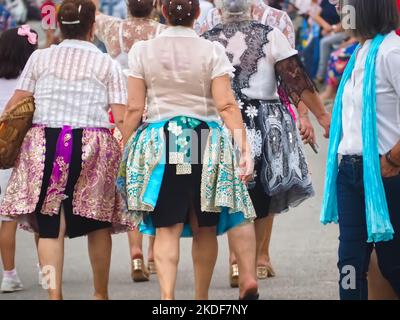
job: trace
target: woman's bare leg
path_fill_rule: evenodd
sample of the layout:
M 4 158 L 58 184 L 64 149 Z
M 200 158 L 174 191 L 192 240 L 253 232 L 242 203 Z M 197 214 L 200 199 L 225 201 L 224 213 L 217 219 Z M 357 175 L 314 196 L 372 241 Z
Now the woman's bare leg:
M 133 230 L 128 232 L 128 237 L 130 252 L 131 258 L 134 259 L 139 258 L 143 258 L 142 244 L 143 242 L 143 235 L 136 229 Z
M 239 268 L 239 287 L 240 297 L 242 298 L 247 295 L 252 295 L 258 293 L 258 287 L 256 277 L 256 244 L 255 229 L 253 224 L 250 223 L 231 229 L 228 233 L 229 240 L 234 254 L 235 254 Z
M 148 261 L 154 261 L 154 245 L 155 237 L 151 236 L 149 237 L 148 250 Z
M 17 222 L 13 221 L 2 221 L 0 229 L 0 244 L 1 256 L 3 264 L 4 271 L 10 271 L 15 269 L 15 260 L 16 242 L 16 238 Z
M 48 285 L 48 296 L 50 300 L 63 300 L 62 291 L 62 280 L 64 256 L 64 239 L 66 230 L 65 221 L 63 210 L 61 210 L 60 227 L 59 235 L 57 239 L 47 238 L 40 238 L 39 240 L 38 247 L 39 259 L 42 265 L 44 280 L 43 285 Z
M 108 300 L 108 287 L 110 267 L 111 258 L 112 242 L 110 231 L 109 229 L 101 229 L 96 231 L 95 231 L 88 234 L 88 243 L 89 255 L 92 267 L 93 275 L 94 291 L 94 299 L 99 300 Z
M 195 300 L 208 300 L 208 295 L 213 273 L 217 259 L 218 251 L 218 245 L 216 233 L 216 227 L 205 227 L 201 228 L 199 227 L 196 215 L 192 213 L 190 219 L 191 227 L 193 232 L 192 255 L 194 268 L 195 286 Z
M 257 261 L 257 265 L 265 266 L 266 265 L 270 263 L 270 255 L 269 251 L 271 238 L 272 234 L 274 218 L 274 214 L 271 214 L 264 218 L 265 222 L 264 226 L 262 226 L 263 230 L 256 230 L 256 234 L 257 233 L 261 236 L 262 234 L 262 238 L 258 238 L 258 241 L 262 243 L 258 246 L 257 256 L 258 254 Z
M 154 256 L 160 288 L 162 300 L 174 300 L 178 265 L 179 261 L 180 238 L 183 228 L 183 224 L 180 223 L 170 227 L 156 229 L 156 236 L 154 244 Z

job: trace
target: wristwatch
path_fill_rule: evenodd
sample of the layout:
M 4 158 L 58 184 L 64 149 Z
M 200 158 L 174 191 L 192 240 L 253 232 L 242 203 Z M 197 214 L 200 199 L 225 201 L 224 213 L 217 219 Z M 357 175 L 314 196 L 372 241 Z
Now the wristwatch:
M 391 151 L 393 150 L 391 150 L 385 154 L 385 158 L 390 165 L 396 168 L 400 168 L 400 164 L 396 163 L 392 158 L 391 155 Z

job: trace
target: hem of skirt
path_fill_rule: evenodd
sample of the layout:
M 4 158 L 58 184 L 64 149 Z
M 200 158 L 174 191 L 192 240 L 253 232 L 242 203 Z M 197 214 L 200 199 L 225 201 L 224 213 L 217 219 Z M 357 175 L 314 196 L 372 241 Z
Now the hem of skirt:
M 241 211 L 236 214 L 242 214 L 243 218 L 239 220 L 235 221 L 232 220 L 228 222 L 220 220 L 216 226 L 215 224 L 216 232 L 216 237 L 223 235 L 231 230 L 248 224 L 253 223 L 254 219 L 246 219 Z M 150 215 L 145 215 L 138 226 L 139 232 L 145 235 L 152 236 L 156 236 L 156 228 L 153 226 Z M 193 234 L 190 225 L 185 223 L 182 232 L 180 236 L 182 238 L 189 238 L 193 237 Z M 222 215 L 224 213 L 219 213 Z M 230 215 L 230 213 L 227 214 Z
M 96 217 L 92 214 L 86 214 L 78 213 L 74 212 L 73 214 L 81 217 L 91 219 L 102 222 L 106 222 L 111 223 L 111 233 L 114 234 L 123 233 L 134 229 L 134 223 L 128 220 L 130 219 L 111 219 L 103 218 L 103 219 Z M 38 230 L 28 221 L 34 217 L 31 216 L 36 214 L 35 212 L 25 213 L 17 212 L 19 213 L 7 214 L 8 215 L 1 214 L 2 217 L 6 217 L 12 219 L 12 221 L 16 221 L 21 229 L 30 232 L 34 233 L 38 233 Z
M 279 194 L 271 197 L 271 201 L 268 215 L 287 213 L 291 208 L 293 208 L 297 207 L 307 200 L 315 196 L 315 192 L 313 188 L 311 186 L 307 191 L 295 197 L 291 197 L 288 201 L 285 201 L 280 203 L 274 199 L 281 197 L 280 196 Z

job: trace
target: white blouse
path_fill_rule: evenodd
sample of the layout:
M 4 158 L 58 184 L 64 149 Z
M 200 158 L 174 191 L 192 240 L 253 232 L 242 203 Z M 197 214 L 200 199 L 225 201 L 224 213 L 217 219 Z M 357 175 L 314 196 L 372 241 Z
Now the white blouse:
M 276 9 L 265 4 L 263 0 L 258 0 L 256 4 L 253 8 L 252 14 L 252 18 L 260 23 L 279 29 L 285 36 L 288 40 L 293 49 L 295 46 L 295 30 L 292 22 L 290 18 L 287 13 L 281 10 Z M 208 15 L 201 28 L 201 34 L 213 28 L 222 22 L 222 18 L 219 9 L 215 8 L 208 12 Z
M 376 83 L 377 115 L 378 145 L 380 154 L 386 154 L 400 139 L 400 37 L 393 31 L 382 43 L 378 53 L 376 65 Z M 365 62 L 370 46 L 371 40 L 368 40 L 358 52 L 355 68 L 351 77 L 345 87 L 342 101 L 343 105 L 342 124 L 343 122 L 343 135 L 342 140 L 339 146 L 339 154 L 346 155 L 361 155 L 363 150 L 362 141 L 362 110 L 364 71 Z
M 34 51 L 21 76 L 21 80 L 17 89 L 28 91 L 34 94 L 36 109 L 34 114 L 33 123 L 53 127 L 60 127 L 68 125 L 74 128 L 100 127 L 111 128 L 108 112 L 110 104 L 127 104 L 127 96 L 126 81 L 118 64 L 110 57 L 102 52 L 94 45 L 86 41 L 74 40 L 64 40 L 60 45 L 41 50 Z
M 123 69 L 128 69 L 128 53 L 134 43 L 143 40 L 147 40 L 155 37 L 167 27 L 151 19 L 144 18 L 130 17 L 126 19 L 122 19 L 102 14 L 98 14 L 96 17 L 96 35 L 105 45 L 107 49 L 107 52 L 110 56 L 118 61 Z
M 268 35 L 269 42 L 264 45 L 263 50 L 265 54 L 265 58 L 260 59 L 257 66 L 254 67 L 254 71 L 249 80 L 249 87 L 241 90 L 243 94 L 244 94 L 251 99 L 264 100 L 274 100 L 279 98 L 277 91 L 277 83 L 275 69 L 275 64 L 278 62 L 298 54 L 297 50 L 293 49 L 287 39 L 280 30 L 274 28 Z M 226 49 L 227 53 L 233 54 L 233 65 L 240 65 L 240 58 L 246 49 L 247 49 L 245 40 L 246 34 L 238 33 L 235 37 L 231 38 L 231 42 Z
M 147 105 L 148 109 L 147 122 L 155 122 L 169 119 L 176 116 L 188 116 L 207 121 L 219 120 L 219 115 L 211 94 L 211 83 L 214 78 L 228 74 L 232 75 L 234 70 L 225 53 L 225 49 L 221 44 L 200 38 L 193 29 L 178 26 L 169 28 L 152 40 L 138 42 L 133 46 L 129 54 L 129 76 L 145 80 L 147 89 Z

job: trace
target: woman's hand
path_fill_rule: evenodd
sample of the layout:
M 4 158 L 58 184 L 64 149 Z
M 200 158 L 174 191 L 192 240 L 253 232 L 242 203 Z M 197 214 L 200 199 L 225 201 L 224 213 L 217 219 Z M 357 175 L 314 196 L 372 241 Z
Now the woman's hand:
M 399 175 L 400 173 L 400 168 L 394 166 L 390 164 L 387 160 L 385 156 L 382 156 L 381 159 L 381 173 L 382 177 L 387 178 L 393 177 Z
M 253 180 L 254 164 L 254 162 L 251 156 L 250 152 L 245 151 L 241 153 L 240 162 L 239 161 L 240 173 L 240 179 L 246 184 Z
M 320 125 L 324 130 L 325 131 L 324 136 L 325 138 L 329 138 L 330 125 L 331 121 L 331 117 L 330 113 L 326 112 L 324 112 L 324 113 L 318 116 L 317 119 Z
M 309 144 L 307 143 L 315 144 L 316 142 L 315 134 L 314 129 L 309 118 L 307 114 L 303 114 L 305 115 L 299 115 L 299 126 L 300 134 L 302 138 L 304 144 Z

